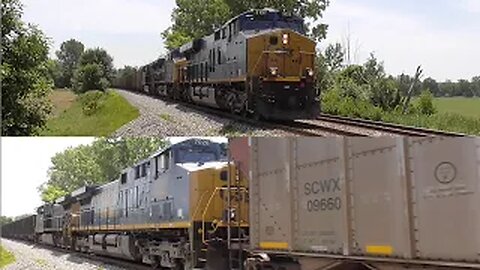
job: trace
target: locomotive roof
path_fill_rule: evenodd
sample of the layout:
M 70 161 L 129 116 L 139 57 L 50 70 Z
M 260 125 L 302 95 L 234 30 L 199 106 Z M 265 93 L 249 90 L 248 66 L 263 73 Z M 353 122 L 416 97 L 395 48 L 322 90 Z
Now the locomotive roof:
M 240 14 L 232 18 L 225 23 L 221 26 L 215 29 L 214 31 L 217 31 L 221 29 L 229 24 L 235 20 L 243 16 L 252 14 L 260 12 L 279 13 L 285 14 L 280 11 L 276 9 L 270 8 L 264 8 L 262 9 L 251 9 Z M 301 18 L 295 15 L 292 14 L 288 16 L 294 17 L 298 19 L 302 19 Z
M 191 138 L 193 139 L 188 139 L 175 144 L 170 145 L 156 152 L 155 152 L 148 157 L 140 161 L 129 167 L 122 170 L 122 172 L 126 172 L 127 171 L 132 167 L 139 165 L 163 153 L 175 147 L 193 145 L 203 145 L 205 146 L 213 144 L 220 144 L 214 142 L 210 140 L 205 139 Z

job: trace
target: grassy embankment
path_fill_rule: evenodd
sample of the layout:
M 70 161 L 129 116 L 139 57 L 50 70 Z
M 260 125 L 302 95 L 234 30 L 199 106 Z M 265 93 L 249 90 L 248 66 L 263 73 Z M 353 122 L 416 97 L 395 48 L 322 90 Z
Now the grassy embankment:
M 102 93 L 98 91 L 94 91 L 78 96 L 68 90 L 54 90 L 50 97 L 54 107 L 51 118 L 49 119 L 45 128 L 40 134 L 44 136 L 108 136 L 122 126 L 139 116 L 138 109 L 129 104 L 124 98 L 114 91 L 109 91 Z
M 436 111 L 433 115 L 425 115 L 418 113 L 412 113 L 404 115 L 400 112 L 387 112 L 364 101 L 356 101 L 352 99 L 340 97 L 335 91 L 331 91 L 324 96 L 322 102 L 322 111 L 326 113 L 351 117 L 355 117 L 404 125 L 421 127 L 479 136 L 480 134 L 480 98 L 438 98 L 433 101 Z M 418 100 L 413 101 L 413 109 L 415 110 L 418 105 Z
M 7 265 L 14 262 L 15 260 L 15 258 L 13 254 L 7 250 L 5 249 L 0 245 L 0 268 L 3 268 Z

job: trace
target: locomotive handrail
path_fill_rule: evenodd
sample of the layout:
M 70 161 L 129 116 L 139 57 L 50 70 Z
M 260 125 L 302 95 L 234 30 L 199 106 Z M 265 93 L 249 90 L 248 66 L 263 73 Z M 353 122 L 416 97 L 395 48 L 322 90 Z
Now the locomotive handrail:
M 214 191 L 212 192 L 210 197 L 206 205 L 202 214 L 202 241 L 205 245 L 206 244 L 205 233 L 205 217 L 207 212 L 214 197 L 217 192 L 225 190 L 234 190 L 238 192 L 248 192 L 248 188 L 241 186 L 237 186 L 235 187 L 230 187 L 232 188 L 224 187 L 216 187 Z M 241 202 L 238 206 L 239 209 L 241 206 Z M 238 223 L 241 224 L 241 220 L 239 220 Z M 241 201 L 244 203 L 244 200 Z M 229 226 L 232 224 L 228 224 Z
M 204 191 L 200 197 L 199 201 L 194 212 L 192 216 L 194 218 L 199 210 L 204 197 L 208 192 L 208 190 L 207 190 L 205 191 Z

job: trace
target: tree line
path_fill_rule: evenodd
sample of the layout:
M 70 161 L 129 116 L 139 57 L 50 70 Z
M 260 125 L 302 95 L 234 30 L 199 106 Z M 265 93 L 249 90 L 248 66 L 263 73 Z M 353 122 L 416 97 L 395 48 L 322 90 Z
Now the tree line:
M 1 21 L 2 53 L 1 73 L 2 85 L 2 136 L 21 136 L 36 135 L 44 127 L 52 109 L 52 105 L 48 97 L 54 87 L 60 88 L 67 87 L 72 89 L 77 93 L 83 93 L 89 90 L 106 90 L 110 85 L 114 76 L 113 59 L 104 49 L 99 48 L 85 49 L 82 43 L 73 39 L 63 42 L 60 49 L 56 54 L 57 59 L 49 59 L 49 38 L 36 26 L 22 21 L 23 11 L 23 6 L 20 0 L 2 0 L 1 5 Z
M 117 179 L 122 170 L 133 165 L 139 161 L 146 158 L 162 148 L 168 146 L 168 141 L 162 139 L 151 137 L 153 138 L 121 138 L 117 139 L 107 138 L 102 138 L 95 140 L 92 144 L 69 148 L 53 156 L 51 160 L 52 165 L 49 169 L 48 174 L 49 178 L 47 182 L 43 184 L 38 188 L 43 201 L 47 202 L 51 202 L 60 197 L 86 185 L 101 185 Z
M 56 52 L 57 59 L 49 59 L 49 72 L 56 88 L 71 88 L 77 93 L 83 93 L 92 90 L 99 90 L 104 91 L 111 85 L 114 75 L 113 59 L 103 48 L 93 48 L 85 50 L 83 43 L 74 39 L 70 39 L 62 43 L 59 51 Z

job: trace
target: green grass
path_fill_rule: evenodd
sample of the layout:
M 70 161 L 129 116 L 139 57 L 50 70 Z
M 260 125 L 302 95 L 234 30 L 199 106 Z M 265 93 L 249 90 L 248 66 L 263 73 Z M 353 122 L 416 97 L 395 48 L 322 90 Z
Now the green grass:
M 158 116 L 163 120 L 167 122 L 170 122 L 175 123 L 175 121 L 171 115 L 166 113 L 163 113 Z
M 480 98 L 451 97 L 451 98 L 434 98 L 434 104 L 437 109 L 440 113 L 451 113 L 458 114 L 466 116 L 480 118 Z
M 73 104 L 57 116 L 50 119 L 47 123 L 46 127 L 40 134 L 44 136 L 107 136 L 109 135 L 125 124 L 138 117 L 139 113 L 138 109 L 129 104 L 124 98 L 117 93 L 112 91 L 108 91 L 105 93 L 97 96 L 99 100 L 95 100 L 97 107 L 87 113 L 85 111 L 85 105 L 81 98 L 77 98 Z
M 5 266 L 14 262 L 15 262 L 15 258 L 13 254 L 5 249 L 0 245 L 0 268 L 4 268 Z
M 450 105 L 436 106 L 437 112 L 432 115 L 426 115 L 420 114 L 416 104 L 411 107 L 412 112 L 408 114 L 403 114 L 397 111 L 385 111 L 364 100 L 355 100 L 352 98 L 345 98 L 341 97 L 338 91 L 329 91 L 323 97 L 321 110 L 325 113 L 344 116 L 361 118 L 404 125 L 461 133 L 478 136 L 480 135 L 480 119 L 479 115 L 473 116 L 470 114 L 480 109 L 475 104 L 475 99 L 471 100 L 456 98 L 449 100 L 440 99 L 435 102 L 443 102 Z M 457 107 L 463 108 L 463 112 L 451 112 L 447 108 L 461 110 Z M 454 106 L 455 102 L 460 102 L 460 105 Z M 480 101 L 476 99 L 477 104 Z
M 55 89 L 49 96 L 49 100 L 50 100 L 53 106 L 52 116 L 57 117 L 63 112 L 72 106 L 72 105 L 75 101 L 77 97 L 71 90 L 67 89 Z

